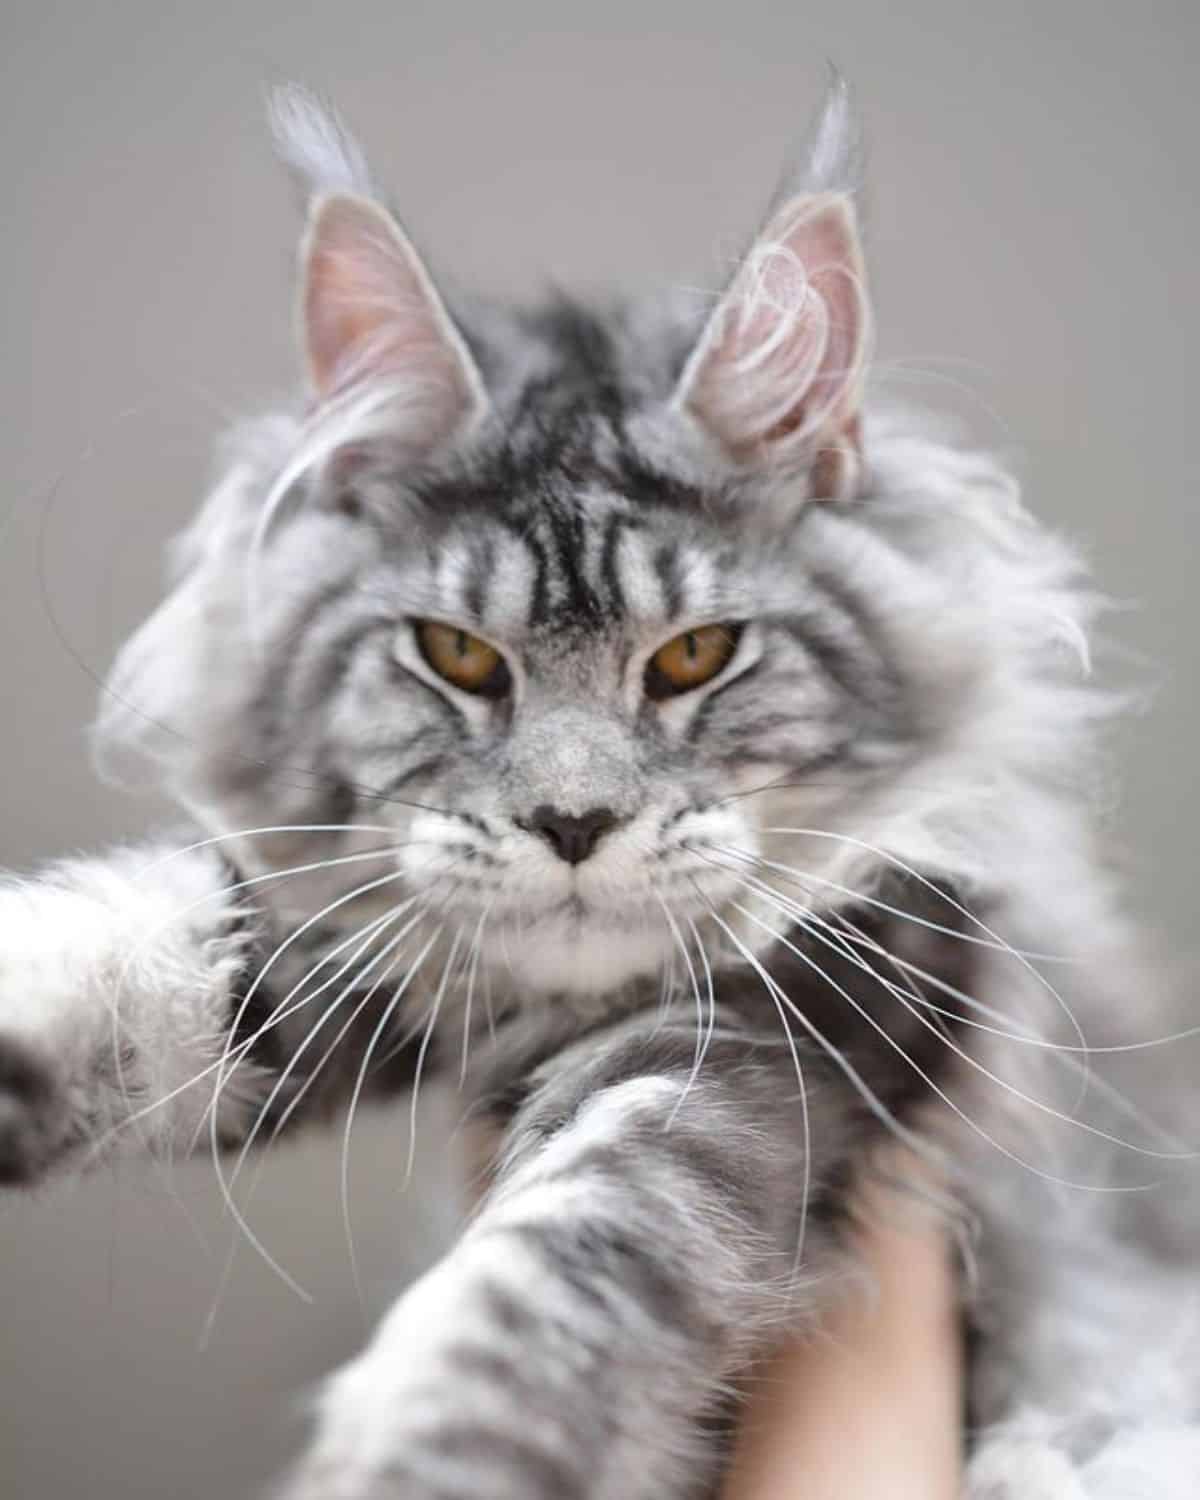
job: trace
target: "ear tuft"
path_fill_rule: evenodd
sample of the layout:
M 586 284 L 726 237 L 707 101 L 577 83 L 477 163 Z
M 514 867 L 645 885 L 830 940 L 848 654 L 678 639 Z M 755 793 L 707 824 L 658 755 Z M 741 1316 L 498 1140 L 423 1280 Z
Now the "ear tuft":
M 319 195 L 342 193 L 371 197 L 373 193 L 369 170 L 363 152 L 335 110 L 303 86 L 292 83 L 272 89 L 268 103 L 268 121 L 277 152 L 299 185 L 306 198 Z
M 861 185 L 863 152 L 862 133 L 851 89 L 839 71 L 830 65 L 826 94 L 820 109 L 806 134 L 799 158 L 799 166 L 784 179 L 791 184 L 791 190 L 779 193 L 779 200 L 797 196 L 802 192 L 812 195 L 827 193 L 853 194 Z

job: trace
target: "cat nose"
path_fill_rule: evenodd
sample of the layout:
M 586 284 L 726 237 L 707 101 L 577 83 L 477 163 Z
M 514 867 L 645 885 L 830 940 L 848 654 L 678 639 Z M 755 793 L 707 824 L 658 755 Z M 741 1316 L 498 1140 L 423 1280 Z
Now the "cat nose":
M 603 835 L 614 827 L 619 820 L 615 812 L 607 807 L 594 808 L 579 816 L 570 816 L 547 804 L 543 804 L 534 809 L 525 827 L 545 840 L 558 856 L 571 865 L 576 865 L 588 858 Z

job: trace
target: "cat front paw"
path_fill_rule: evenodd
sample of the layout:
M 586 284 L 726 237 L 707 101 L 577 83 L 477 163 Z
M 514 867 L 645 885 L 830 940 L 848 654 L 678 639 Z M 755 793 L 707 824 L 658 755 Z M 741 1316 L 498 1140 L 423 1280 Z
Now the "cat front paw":
M 69 1117 L 66 1092 L 52 1064 L 23 1041 L 0 1035 L 0 1186 L 29 1186 L 41 1179 L 66 1149 Z

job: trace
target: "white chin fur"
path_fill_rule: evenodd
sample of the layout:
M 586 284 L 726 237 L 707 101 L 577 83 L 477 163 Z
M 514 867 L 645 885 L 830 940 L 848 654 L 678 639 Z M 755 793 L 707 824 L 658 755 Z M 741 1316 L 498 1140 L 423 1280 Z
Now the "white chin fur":
M 623 928 L 567 920 L 543 923 L 524 933 L 516 926 L 502 928 L 485 938 L 484 955 L 488 962 L 534 992 L 565 992 L 579 994 L 608 992 L 631 980 L 657 972 L 669 959 L 673 944 L 669 929 L 629 925 Z

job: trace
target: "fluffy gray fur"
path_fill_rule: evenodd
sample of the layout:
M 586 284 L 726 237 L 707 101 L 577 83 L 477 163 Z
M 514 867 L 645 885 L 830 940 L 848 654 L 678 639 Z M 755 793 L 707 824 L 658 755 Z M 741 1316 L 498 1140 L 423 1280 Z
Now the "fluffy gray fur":
M 706 1495 L 719 1478 L 735 1383 L 784 1329 L 805 1324 L 846 1279 L 846 1184 L 889 1132 L 938 1162 L 975 1245 L 963 1308 L 972 1338 L 969 1491 L 974 1500 L 1184 1500 L 1200 1472 L 1200 1346 L 1183 1317 L 1195 1288 L 1189 1195 L 1124 1193 L 1182 1153 L 1103 1083 L 1079 1092 L 1089 1062 L 1077 1028 L 1117 1041 L 1132 1009 L 1145 1036 L 1154 1003 L 1092 839 L 1089 808 L 1097 741 L 1114 705 L 1088 675 L 1088 640 L 1097 602 L 1073 550 L 1033 521 L 1000 464 L 863 393 L 870 334 L 852 208 L 854 133 L 844 91 L 835 85 L 809 155 L 713 311 L 668 300 L 612 306 L 445 307 L 403 236 L 377 205 L 362 155 L 334 119 L 297 91 L 282 94 L 274 117 L 286 156 L 313 196 L 301 291 L 311 387 L 307 406 L 238 431 L 215 491 L 176 550 L 171 594 L 119 657 L 98 725 L 103 761 L 151 769 L 196 824 L 195 834 L 64 866 L 0 891 L 0 1173 L 19 1183 L 117 1151 L 249 1148 L 293 1122 L 403 1088 L 424 1071 L 462 1072 L 474 1114 L 497 1132 L 493 1185 L 454 1250 L 394 1306 L 369 1347 L 328 1384 L 312 1449 L 285 1486 L 291 1500 L 571 1500 Z M 500 650 L 508 676 L 490 698 L 452 687 L 423 655 L 414 620 L 469 630 Z M 681 632 L 728 621 L 735 648 L 712 680 L 672 697 L 650 692 L 657 650 Z M 569 863 L 545 810 L 577 830 L 596 815 L 600 841 Z

